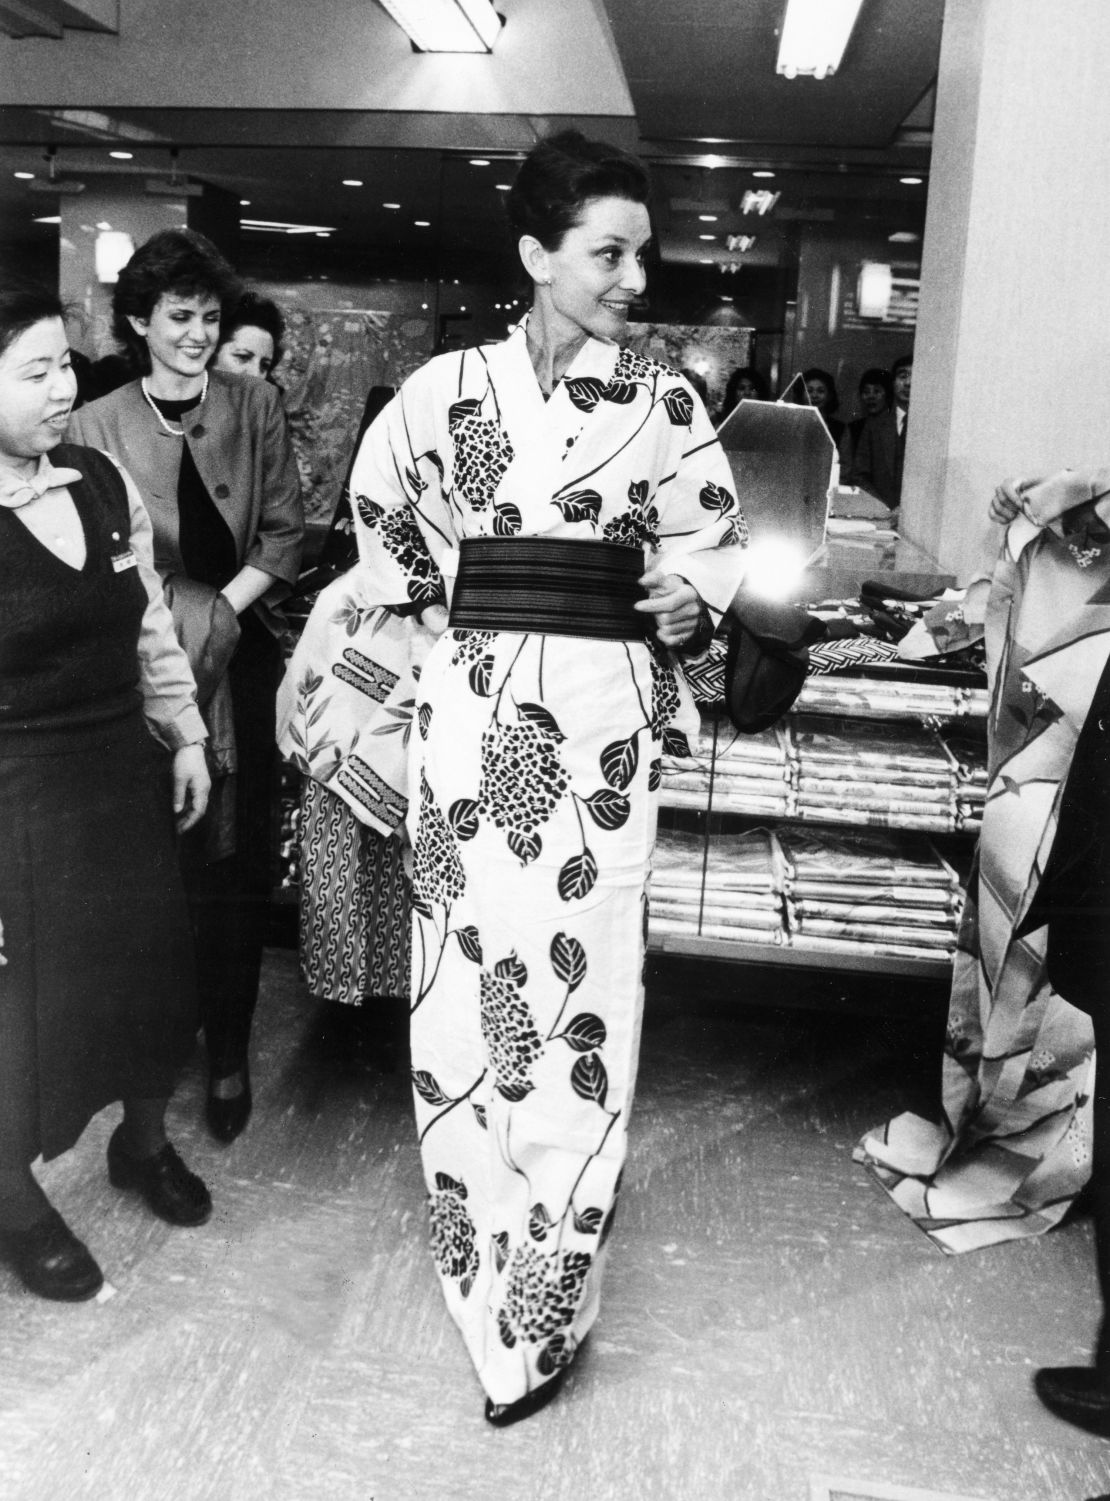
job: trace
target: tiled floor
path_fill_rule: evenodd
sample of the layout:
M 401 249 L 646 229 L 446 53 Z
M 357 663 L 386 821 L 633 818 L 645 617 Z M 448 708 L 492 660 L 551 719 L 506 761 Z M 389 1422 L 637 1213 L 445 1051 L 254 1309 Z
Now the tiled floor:
M 809 1501 L 821 1476 L 997 1501 L 1078 1501 L 1110 1492 L 1110 1444 L 1068 1428 L 1040 1409 L 1029 1388 L 1034 1365 L 1085 1359 L 1096 1313 L 1089 1224 L 1081 1219 L 1039 1241 L 948 1260 L 910 1227 L 850 1158 L 861 1130 L 930 1094 L 944 1005 L 890 983 L 851 993 L 880 1010 L 871 1016 L 786 1007 L 835 995 L 796 975 L 674 964 L 653 971 L 631 1154 L 600 1321 L 561 1398 L 533 1421 L 499 1432 L 482 1422 L 480 1393 L 440 1299 L 425 1247 L 422 1193 L 405 1076 L 330 1057 L 318 1041 L 320 1013 L 303 994 L 289 950 L 270 951 L 257 1027 L 256 1112 L 248 1132 L 228 1150 L 209 1142 L 199 1123 L 202 1075 L 191 1069 L 172 1108 L 176 1141 L 214 1189 L 216 1216 L 200 1231 L 171 1231 L 109 1187 L 101 1163 L 114 1111 L 93 1122 L 77 1150 L 44 1172 L 54 1199 L 101 1260 L 116 1292 L 104 1302 L 67 1308 L 32 1299 L 0 1270 L 0 1497 L 18 1501 L 572 1501 Z

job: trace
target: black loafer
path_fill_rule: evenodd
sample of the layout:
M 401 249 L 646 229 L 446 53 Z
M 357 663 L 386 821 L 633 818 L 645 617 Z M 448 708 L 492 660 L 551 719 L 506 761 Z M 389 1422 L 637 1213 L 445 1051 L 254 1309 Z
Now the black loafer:
M 103 1274 L 88 1249 L 74 1234 L 57 1211 L 50 1210 L 48 1214 L 26 1230 L 0 1232 L 0 1254 L 17 1273 L 26 1287 L 38 1296 L 59 1301 L 83 1301 L 95 1296 L 103 1285 Z
M 109 1179 L 114 1187 L 137 1191 L 156 1215 L 168 1223 L 180 1226 L 199 1226 L 209 1219 L 212 1209 L 211 1198 L 203 1181 L 188 1169 L 172 1145 L 167 1143 L 152 1157 L 137 1159 L 130 1156 L 121 1144 L 121 1128 L 117 1128 L 110 1139 L 107 1154 Z
M 506 1427 L 535 1414 L 551 1402 L 561 1389 L 565 1376 L 565 1370 L 561 1370 L 545 1383 L 529 1392 L 523 1397 L 513 1402 L 496 1404 L 487 1398 L 485 1406 L 485 1419 L 495 1427 Z
M 1094 1367 L 1041 1368 L 1034 1374 L 1034 1387 L 1042 1403 L 1059 1418 L 1098 1435 L 1110 1438 L 1110 1385 Z
M 210 1132 L 220 1142 L 227 1144 L 235 1140 L 245 1127 L 250 1117 L 253 1103 L 249 1071 L 245 1063 L 241 1068 L 222 1076 L 210 1075 L 207 1094 L 205 1115 Z M 228 1080 L 233 1079 L 238 1075 L 242 1078 L 242 1087 L 237 1093 L 224 1097 L 215 1091 Z

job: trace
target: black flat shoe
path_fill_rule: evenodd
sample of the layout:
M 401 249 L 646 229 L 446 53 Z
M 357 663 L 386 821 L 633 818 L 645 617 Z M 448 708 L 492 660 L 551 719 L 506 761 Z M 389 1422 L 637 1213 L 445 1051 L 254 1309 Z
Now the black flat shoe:
M 253 1101 L 248 1067 L 244 1065 L 228 1075 L 210 1075 L 205 1110 L 207 1124 L 212 1136 L 226 1145 L 235 1140 L 245 1127 L 251 1115 Z M 222 1094 L 229 1082 L 241 1078 L 242 1087 L 233 1094 Z
M 210 1196 L 204 1182 L 188 1169 L 172 1145 L 167 1143 L 152 1157 L 137 1159 L 128 1154 L 121 1144 L 121 1128 L 117 1128 L 110 1139 L 107 1154 L 109 1179 L 113 1186 L 138 1192 L 156 1216 L 176 1226 L 199 1226 L 210 1218 L 212 1207 Z
M 1034 1374 L 1034 1387 L 1042 1403 L 1059 1418 L 1098 1435 L 1110 1438 L 1110 1386 L 1094 1367 L 1041 1368 Z
M 565 1377 L 565 1370 L 560 1370 L 549 1380 L 514 1402 L 498 1404 L 487 1398 L 485 1406 L 485 1419 L 494 1426 L 506 1427 L 537 1413 L 552 1401 L 562 1387 Z
M 26 1230 L 9 1230 L 0 1232 L 0 1254 L 17 1273 L 26 1287 L 38 1296 L 59 1301 L 83 1301 L 95 1296 L 103 1285 L 103 1274 L 88 1249 L 74 1234 L 57 1211 L 50 1210 L 48 1214 Z

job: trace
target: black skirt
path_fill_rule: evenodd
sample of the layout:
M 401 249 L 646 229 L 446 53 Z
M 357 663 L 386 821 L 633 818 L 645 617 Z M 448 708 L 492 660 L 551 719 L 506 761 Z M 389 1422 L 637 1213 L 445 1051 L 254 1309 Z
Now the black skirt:
M 10 1166 L 56 1156 L 73 1145 L 95 1112 L 124 1097 L 157 1098 L 171 1095 L 176 1073 L 194 1045 L 197 1023 L 192 943 L 178 871 L 171 809 L 169 760 L 136 714 L 56 739 L 66 744 L 51 754 L 19 754 L 19 735 L 0 736 L 0 922 L 3 926 L 0 973 L 0 1164 Z

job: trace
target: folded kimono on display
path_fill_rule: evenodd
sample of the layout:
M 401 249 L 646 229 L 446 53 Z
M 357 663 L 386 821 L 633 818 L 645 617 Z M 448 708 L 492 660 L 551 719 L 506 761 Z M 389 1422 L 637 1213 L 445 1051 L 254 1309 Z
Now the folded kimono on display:
M 908 833 L 845 830 L 814 832 L 793 824 L 776 830 L 776 840 L 785 863 L 787 891 L 800 879 L 886 885 L 892 887 L 937 888 L 953 896 L 961 891 L 957 873 L 927 839 Z
M 754 932 L 773 933 L 785 927 L 781 909 L 763 910 L 748 905 L 744 897 L 738 895 L 735 905 L 713 903 L 700 908 L 698 903 L 674 903 L 659 897 L 653 889 L 650 895 L 650 911 L 652 919 L 659 918 L 691 924 L 696 929 L 698 924 L 747 929 Z
M 864 942 L 838 938 L 825 935 L 810 935 L 803 932 L 794 932 L 789 939 L 790 947 L 799 952 L 828 953 L 832 951 L 846 956 L 876 958 L 915 958 L 947 963 L 950 954 L 945 951 L 911 943 L 897 943 L 888 941 Z
M 699 731 L 690 746 L 690 756 L 664 755 L 664 766 L 671 764 L 678 768 L 707 767 L 714 761 L 742 766 L 780 766 L 786 763 L 788 755 L 788 740 L 779 725 L 753 735 L 740 735 L 724 717 L 702 712 Z
M 876 771 L 871 779 L 841 780 L 803 773 L 798 777 L 797 788 L 800 799 L 832 804 L 855 805 L 868 809 L 880 804 L 888 810 L 948 815 L 955 807 L 955 793 L 952 787 L 916 786 L 912 783 L 890 784 Z
M 860 776 L 871 776 L 876 768 L 892 778 L 910 775 L 922 784 L 951 786 L 955 779 L 953 762 L 935 731 L 911 724 L 897 724 L 880 727 L 837 716 L 825 717 L 798 714 L 791 730 L 792 747 L 803 772 L 822 766 L 842 765 L 856 770 Z
M 649 933 L 654 934 L 679 934 L 696 937 L 721 939 L 739 943 L 785 945 L 788 939 L 784 928 L 764 929 L 742 926 L 738 924 L 702 923 L 700 930 L 696 920 L 689 921 L 667 917 L 657 917 L 652 912 L 649 922 Z
M 856 942 L 879 943 L 883 942 L 914 945 L 922 948 L 952 951 L 955 947 L 955 931 L 944 933 L 925 928 L 916 928 L 883 923 L 848 922 L 843 920 L 810 918 L 803 921 L 798 931 L 809 935 L 843 939 Z
M 917 812 L 887 811 L 879 807 L 872 810 L 839 806 L 825 806 L 811 799 L 799 798 L 795 811 L 796 816 L 814 822 L 843 823 L 878 829 L 904 829 L 923 832 L 942 833 L 954 832 L 957 824 L 955 812 L 947 814 L 924 814 Z
M 947 891 L 941 887 L 893 885 L 882 881 L 873 883 L 858 881 L 849 882 L 827 881 L 803 877 L 790 880 L 790 891 L 796 903 L 803 901 L 835 901 L 841 903 L 884 903 L 901 911 L 909 907 L 920 907 L 939 914 L 956 915 L 962 907 L 963 890 Z
M 808 709 L 878 718 L 913 718 L 920 715 L 953 718 L 985 714 L 987 710 L 987 691 L 946 685 L 903 684 L 882 680 L 810 677 L 806 680 L 795 706 L 800 710 Z
M 907 928 L 927 928 L 951 938 L 955 935 L 958 913 L 952 906 L 922 907 L 885 903 L 835 901 L 793 896 L 789 902 L 789 911 L 796 926 L 807 928 L 813 919 L 841 922 L 891 925 Z
M 671 887 L 688 886 L 699 891 L 704 883 L 707 890 L 737 892 L 745 891 L 774 893 L 782 890 L 783 864 L 776 838 L 768 831 L 760 829 L 726 837 L 711 836 L 707 842 L 705 835 L 678 831 L 660 830 L 652 859 L 652 890 L 660 883 Z

